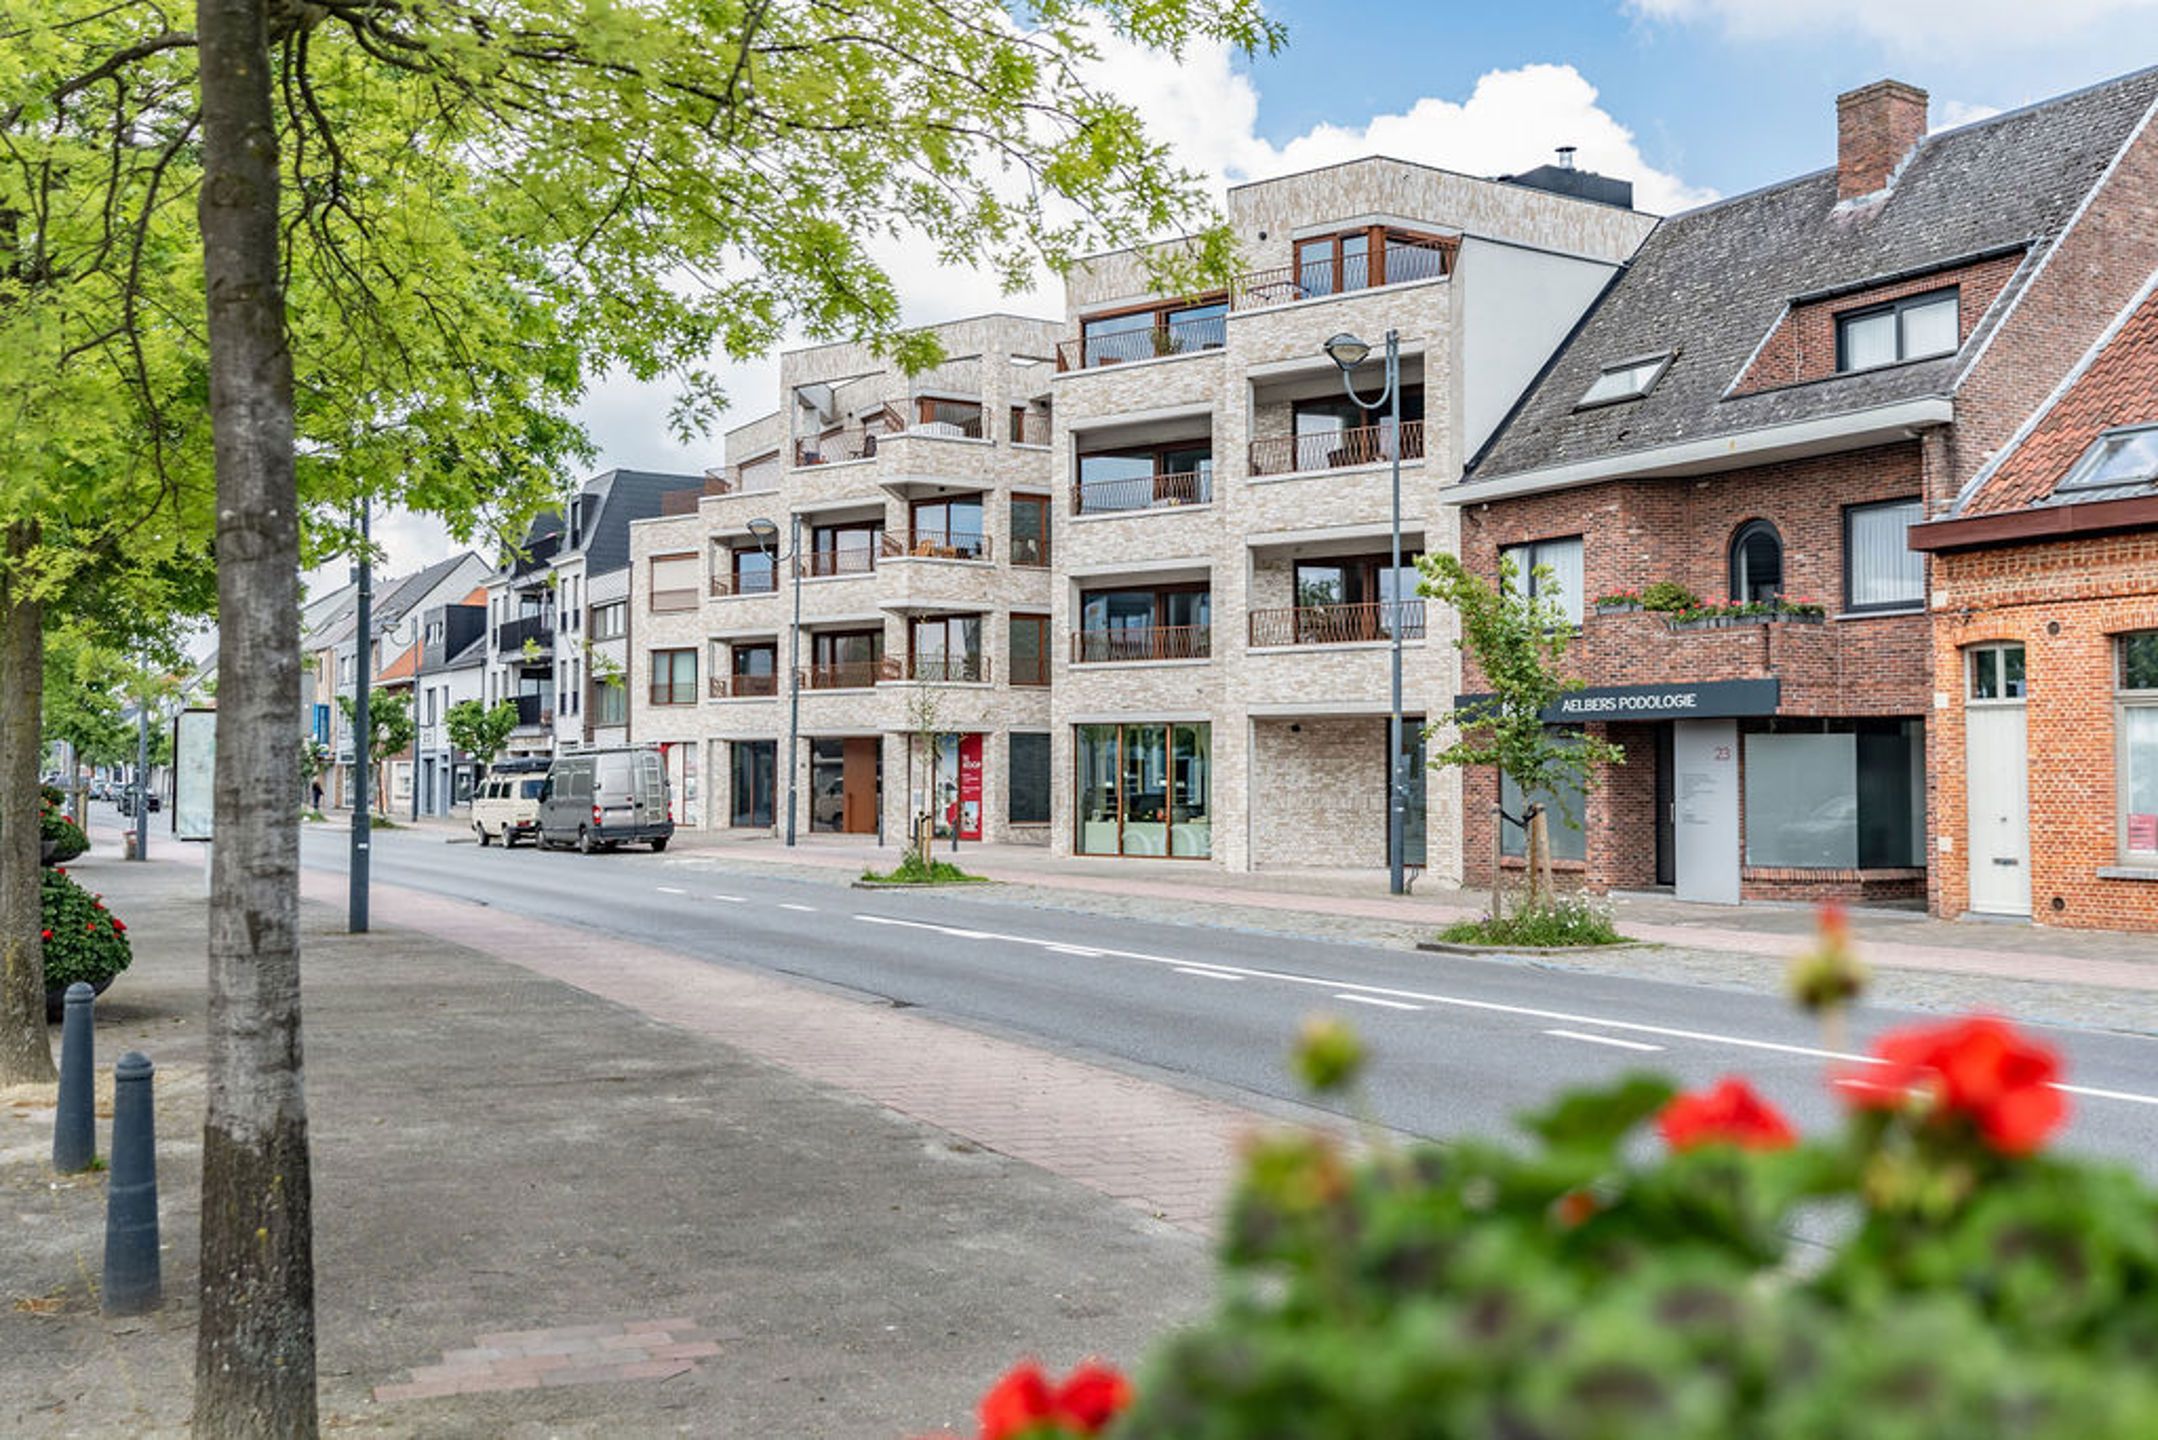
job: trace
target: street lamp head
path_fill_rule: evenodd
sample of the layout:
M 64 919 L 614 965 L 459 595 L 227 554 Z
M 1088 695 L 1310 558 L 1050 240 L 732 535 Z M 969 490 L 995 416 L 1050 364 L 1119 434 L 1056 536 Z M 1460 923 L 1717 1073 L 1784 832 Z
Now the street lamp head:
M 779 527 L 772 519 L 759 517 L 748 521 L 748 530 L 761 546 L 770 547 L 775 543 L 779 534 Z
M 1324 343 L 1323 350 L 1345 374 L 1364 361 L 1370 355 L 1372 347 L 1355 336 L 1346 332 L 1337 334 Z

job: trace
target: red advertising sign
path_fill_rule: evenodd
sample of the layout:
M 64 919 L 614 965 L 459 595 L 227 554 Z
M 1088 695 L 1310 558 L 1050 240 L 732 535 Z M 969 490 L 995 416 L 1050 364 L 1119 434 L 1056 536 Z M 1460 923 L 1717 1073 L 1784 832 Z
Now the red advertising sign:
M 979 733 L 968 733 L 959 738 L 959 831 L 961 839 L 979 841 L 982 837 L 983 785 L 983 736 Z

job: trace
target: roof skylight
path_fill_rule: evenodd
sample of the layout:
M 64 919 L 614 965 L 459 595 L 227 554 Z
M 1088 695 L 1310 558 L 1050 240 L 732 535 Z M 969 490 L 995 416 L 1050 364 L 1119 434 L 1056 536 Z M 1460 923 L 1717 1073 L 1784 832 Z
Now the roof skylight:
M 2098 437 L 2074 467 L 2055 488 L 2055 493 L 2123 486 L 2158 481 L 2158 424 L 2107 431 Z
M 1638 357 L 1605 368 L 1576 403 L 1577 410 L 1644 398 L 1652 390 L 1672 361 L 1672 352 L 1663 352 L 1653 355 Z

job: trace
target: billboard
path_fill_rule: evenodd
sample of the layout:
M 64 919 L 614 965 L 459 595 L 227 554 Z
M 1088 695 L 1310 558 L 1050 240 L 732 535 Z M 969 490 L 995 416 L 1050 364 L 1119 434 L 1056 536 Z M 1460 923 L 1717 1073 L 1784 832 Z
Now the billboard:
M 173 740 L 173 802 L 171 822 L 174 836 L 181 840 L 210 841 L 214 819 L 214 765 L 216 710 L 198 707 L 183 710 L 175 717 Z

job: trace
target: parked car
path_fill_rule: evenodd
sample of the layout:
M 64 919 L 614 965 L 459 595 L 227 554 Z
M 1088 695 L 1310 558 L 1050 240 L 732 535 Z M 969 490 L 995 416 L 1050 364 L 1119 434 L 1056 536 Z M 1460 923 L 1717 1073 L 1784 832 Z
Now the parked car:
M 670 786 L 660 752 L 654 747 L 614 747 L 558 756 L 552 764 L 539 804 L 539 838 L 542 846 L 574 846 L 585 854 L 600 848 L 612 849 L 622 843 L 648 843 L 654 852 L 663 851 L 673 834 Z
M 117 799 L 120 814 L 132 817 L 135 813 L 136 787 L 132 785 L 125 785 L 119 788 Z M 161 797 L 152 789 L 146 796 L 146 806 L 148 813 L 155 814 L 161 812 Z
M 537 840 L 540 798 L 547 782 L 544 774 L 527 772 L 504 773 L 497 771 L 479 783 L 472 798 L 472 824 L 478 843 L 485 846 L 499 839 L 507 849 L 521 839 Z

